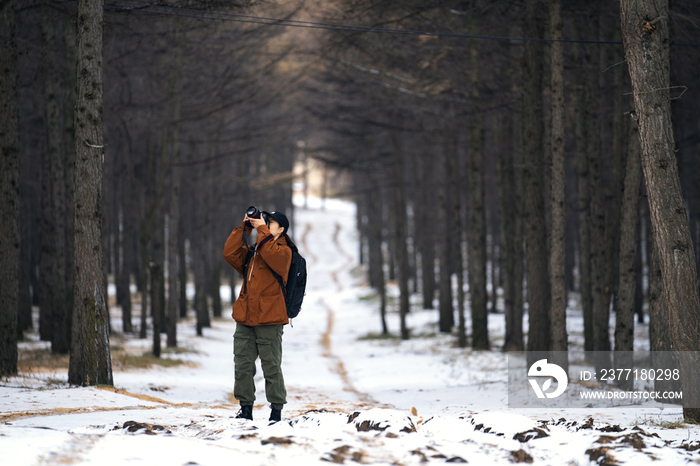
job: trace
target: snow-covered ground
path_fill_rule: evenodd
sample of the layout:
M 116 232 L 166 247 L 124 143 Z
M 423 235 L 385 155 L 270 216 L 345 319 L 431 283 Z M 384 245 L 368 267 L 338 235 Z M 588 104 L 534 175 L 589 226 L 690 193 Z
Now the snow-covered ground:
M 496 350 L 483 352 L 454 348 L 454 336 L 438 334 L 436 311 L 423 311 L 417 305 L 409 315 L 412 340 L 366 338 L 380 329 L 377 303 L 358 269 L 354 205 L 339 201 L 326 201 L 324 210 L 313 199 L 308 209 L 297 208 L 295 231 L 290 231 L 309 263 L 309 282 L 302 314 L 285 328 L 283 369 L 288 389 L 288 402 L 281 422 L 270 426 L 261 370 L 256 377 L 258 393 L 253 422 L 234 419 L 239 407 L 232 395 L 233 374 L 232 341 L 235 325 L 229 317 L 216 321 L 197 338 L 192 320 L 179 324 L 179 342 L 188 352 L 165 355 L 187 361 L 186 365 L 114 372 L 115 389 L 69 387 L 65 373 L 36 372 L 0 381 L 0 465 L 71 464 L 248 465 L 351 463 L 398 465 L 467 462 L 474 464 L 508 464 L 520 462 L 558 465 L 611 464 L 675 464 L 700 463 L 700 426 L 678 425 L 682 418 L 681 407 L 536 410 L 507 408 L 507 357 L 497 349 L 503 333 L 503 314 L 489 315 L 489 325 Z M 128 339 L 118 344 L 147 351 L 151 340 Z M 575 308 L 570 309 L 572 334 L 581 329 Z M 399 325 L 395 311 L 389 315 L 390 331 L 397 332 Z M 21 343 L 37 347 L 43 343 Z

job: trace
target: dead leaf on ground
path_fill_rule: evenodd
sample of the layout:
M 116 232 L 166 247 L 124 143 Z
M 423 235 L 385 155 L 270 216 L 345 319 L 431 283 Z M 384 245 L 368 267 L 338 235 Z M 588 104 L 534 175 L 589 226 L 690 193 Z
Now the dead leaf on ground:
M 270 444 L 281 445 L 289 445 L 295 443 L 288 437 L 274 437 L 274 436 L 267 439 L 265 439 L 261 440 L 261 444 L 264 445 Z
M 513 462 L 520 463 L 533 463 L 533 459 L 532 456 L 522 449 L 515 451 L 511 451 L 511 458 Z

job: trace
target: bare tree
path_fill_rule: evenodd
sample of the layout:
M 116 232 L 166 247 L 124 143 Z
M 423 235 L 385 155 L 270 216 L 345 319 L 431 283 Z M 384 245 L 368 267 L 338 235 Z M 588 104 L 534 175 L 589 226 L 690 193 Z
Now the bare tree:
M 513 144 L 510 134 L 513 128 L 511 115 L 505 115 L 504 120 L 503 134 L 499 131 L 496 138 L 500 146 L 496 163 L 496 170 L 498 186 L 498 202 L 501 233 L 501 274 L 503 278 L 505 319 L 505 339 L 503 347 L 503 351 L 523 351 L 524 347 L 523 328 L 523 273 L 524 265 L 523 256 L 522 223 L 520 204 L 518 172 L 514 165 Z
M 392 179 L 394 185 L 392 189 L 393 197 L 393 208 L 398 274 L 398 280 L 400 291 L 399 306 L 401 339 L 408 340 L 409 334 L 406 322 L 406 317 L 409 311 L 408 262 L 408 254 L 406 242 L 408 225 L 406 213 L 406 206 L 403 170 L 404 170 L 403 151 L 399 133 L 391 132 L 392 146 Z
M 102 264 L 101 197 L 104 150 L 102 135 L 102 103 L 103 91 L 102 62 L 103 0 L 79 0 L 77 7 L 77 43 L 75 133 L 75 142 L 77 154 L 75 169 L 75 276 L 71 350 L 68 383 L 82 386 L 99 384 L 112 385 L 113 381 L 108 333 L 108 311 L 106 307 Z
M 621 20 L 624 46 L 632 84 L 635 109 L 639 118 L 639 131 L 643 170 L 647 189 L 654 240 L 657 246 L 673 349 L 679 355 L 683 390 L 684 418 L 694 422 L 700 422 L 700 386 L 697 382 L 698 352 L 700 348 L 700 300 L 698 296 L 696 263 L 678 172 L 670 104 L 670 91 L 668 9 L 668 0 L 620 0 Z
M 523 56 L 523 82 L 522 89 L 523 103 L 522 127 L 523 149 L 523 174 L 525 203 L 524 208 L 526 251 L 529 328 L 527 347 L 528 351 L 550 351 L 550 320 L 549 316 L 550 296 L 546 225 L 544 221 L 545 215 L 544 188 L 543 180 L 545 176 L 542 83 L 543 54 L 539 43 L 527 42 Z M 544 19 L 542 13 L 545 3 L 541 0 L 532 0 L 525 5 L 525 29 L 527 37 L 542 37 Z
M 566 285 L 565 266 L 566 246 L 565 235 L 566 231 L 565 150 L 564 115 L 563 42 L 553 42 L 550 49 L 551 69 L 551 137 L 552 159 L 551 194 L 551 234 L 550 257 L 551 305 L 550 316 L 552 328 L 552 350 L 565 357 L 555 359 L 556 363 L 568 370 L 568 359 L 565 355 L 568 349 L 566 322 Z M 562 40 L 561 0 L 549 0 L 550 26 L 550 37 L 555 41 Z
M 62 129 L 55 61 L 60 55 L 56 52 L 58 39 L 55 28 L 55 19 L 50 13 L 48 5 L 44 5 L 41 12 L 42 32 L 44 39 L 43 71 L 46 107 L 47 160 L 46 164 L 48 179 L 43 182 L 48 184 L 47 200 L 49 228 L 42 232 L 48 248 L 42 248 L 42 255 L 46 254 L 49 265 L 44 283 L 50 291 L 50 302 L 46 303 L 50 311 L 50 328 L 48 329 L 53 353 L 68 354 L 70 349 L 70 326 L 67 293 L 65 251 L 66 237 L 65 179 L 63 153 L 61 149 L 62 141 Z
M 642 172 L 641 167 L 639 139 L 636 115 L 632 114 L 629 131 L 627 156 L 622 207 L 621 211 L 619 272 L 615 336 L 615 367 L 620 368 L 631 368 L 631 354 L 633 350 L 634 334 L 634 310 L 636 288 L 638 235 L 639 201 Z M 630 380 L 620 380 L 624 385 L 622 389 L 631 390 L 633 386 Z M 631 352 L 619 355 L 617 352 Z
M 436 232 L 438 238 L 437 245 L 439 268 L 439 331 L 445 333 L 450 333 L 454 324 L 453 296 L 451 275 L 453 254 L 451 250 L 455 241 L 451 241 L 449 224 L 450 220 L 450 214 L 453 210 L 452 205 L 453 201 L 449 194 L 450 186 L 444 181 L 438 184 L 437 202 L 438 206 Z M 448 180 L 449 160 L 448 148 L 444 147 L 436 157 L 437 174 L 440 180 Z M 449 139 L 452 135 L 444 135 L 445 139 Z
M 0 5 L 0 62 L 2 66 L 0 72 L 0 199 L 0 377 L 17 374 L 17 338 L 18 278 L 20 262 L 19 188 L 19 171 L 20 167 L 19 146 L 18 68 L 15 34 L 15 10 L 13 1 L 3 1 Z
M 472 345 L 474 349 L 485 350 L 490 348 L 488 332 L 488 320 L 486 278 L 487 253 L 486 242 L 486 222 L 484 192 L 483 130 L 481 125 L 472 122 L 470 138 L 469 171 L 469 243 L 469 285 L 471 300 L 472 334 Z M 457 245 L 461 249 L 461 240 Z M 463 267 L 460 262 L 457 267 Z
M 181 204 L 180 193 L 181 189 L 180 174 L 181 170 L 179 166 L 181 160 L 180 137 L 182 70 L 184 57 L 180 42 L 182 33 L 177 31 L 174 55 L 175 68 L 172 73 L 170 85 L 171 89 L 173 127 L 172 132 L 172 156 L 170 172 L 170 202 L 168 220 L 168 288 L 167 311 L 167 347 L 177 347 L 177 324 L 180 302 L 178 286 L 178 261 L 179 257 L 178 250 L 180 239 L 180 231 L 179 224 L 181 220 L 180 208 Z M 186 268 L 184 261 L 180 261 L 179 267 Z M 180 284 L 184 287 L 185 283 Z

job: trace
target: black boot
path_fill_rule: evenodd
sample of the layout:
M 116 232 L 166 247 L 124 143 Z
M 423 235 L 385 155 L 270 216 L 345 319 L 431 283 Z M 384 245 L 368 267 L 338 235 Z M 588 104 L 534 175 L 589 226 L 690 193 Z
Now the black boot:
M 281 421 L 281 410 L 276 409 L 272 407 L 270 417 L 269 419 L 270 423 L 275 423 Z
M 240 410 L 236 416 L 237 419 L 242 419 L 253 420 L 253 413 L 252 415 L 253 406 L 251 405 L 240 405 Z

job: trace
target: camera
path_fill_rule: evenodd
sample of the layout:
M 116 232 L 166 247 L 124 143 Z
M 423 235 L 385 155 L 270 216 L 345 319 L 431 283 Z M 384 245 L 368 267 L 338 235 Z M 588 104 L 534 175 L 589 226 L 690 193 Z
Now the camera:
M 250 206 L 246 211 L 246 215 L 250 218 L 260 218 L 261 214 L 261 211 L 255 206 Z
M 262 217 L 266 224 L 268 223 L 268 216 L 266 212 L 263 212 L 259 210 L 256 206 L 250 206 L 246 211 L 246 215 L 250 218 L 254 218 L 258 219 Z M 248 226 L 253 226 L 249 223 L 251 222 L 246 222 L 247 227 Z

